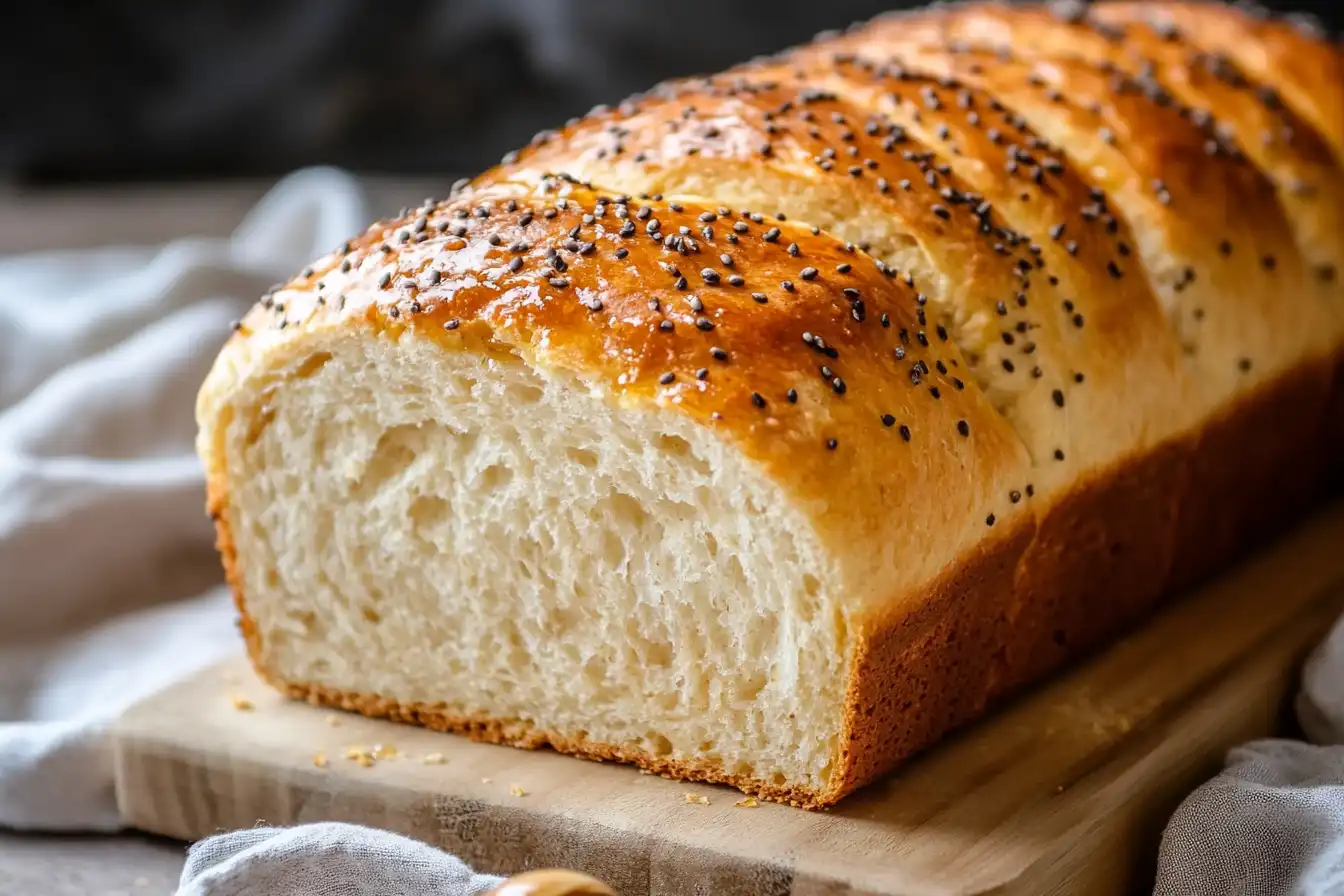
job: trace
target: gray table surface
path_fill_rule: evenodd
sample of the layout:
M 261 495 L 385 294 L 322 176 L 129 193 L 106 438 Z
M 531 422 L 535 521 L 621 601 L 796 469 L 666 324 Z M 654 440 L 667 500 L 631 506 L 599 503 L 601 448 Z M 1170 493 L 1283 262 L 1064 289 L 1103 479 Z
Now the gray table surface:
M 228 234 L 270 184 L 250 182 L 132 187 L 105 187 L 32 191 L 0 185 L 0 255 L 39 250 L 94 247 L 112 242 L 120 244 L 155 244 L 186 234 L 217 236 Z M 0 896 L 132 896 L 173 893 L 181 870 L 186 844 L 131 833 L 109 836 L 21 834 L 0 830 Z M 412 180 L 365 177 L 373 216 L 389 215 L 428 196 L 444 196 L 453 178 Z

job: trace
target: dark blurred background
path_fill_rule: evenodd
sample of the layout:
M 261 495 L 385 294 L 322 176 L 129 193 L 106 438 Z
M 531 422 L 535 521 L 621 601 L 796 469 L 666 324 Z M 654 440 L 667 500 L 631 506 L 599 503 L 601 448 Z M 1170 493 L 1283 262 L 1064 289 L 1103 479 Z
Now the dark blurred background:
M 365 172 L 446 176 L 477 172 L 538 130 L 672 76 L 711 71 L 900 5 L 896 0 L 830 0 L 747 2 L 724 0 L 260 0 L 41 0 L 11 6 L 0 33 L 0 178 L 19 184 L 269 177 L 301 166 L 325 162 Z M 1338 33 L 1344 0 L 1268 4 L 1312 13 Z

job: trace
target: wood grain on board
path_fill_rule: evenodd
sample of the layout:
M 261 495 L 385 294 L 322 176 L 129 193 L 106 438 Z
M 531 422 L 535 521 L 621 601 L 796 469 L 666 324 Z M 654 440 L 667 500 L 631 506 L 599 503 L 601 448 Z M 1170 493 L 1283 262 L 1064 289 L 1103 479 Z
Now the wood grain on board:
M 144 701 L 122 719 L 115 734 L 118 798 L 129 824 L 185 840 L 236 827 L 341 820 L 391 829 L 443 847 L 484 871 L 509 874 L 536 867 L 567 867 L 593 874 L 622 894 L 1012 894 L 1138 892 L 1149 886 L 1161 827 L 1184 795 L 1217 770 L 1228 746 L 1280 730 L 1301 660 L 1344 607 L 1344 504 L 1319 515 L 1229 574 L 1170 606 L 1143 629 L 944 742 L 895 774 L 822 813 L 774 805 L 742 806 L 742 794 L 726 788 L 669 781 L 622 766 L 470 742 L 462 738 L 288 702 L 255 680 L 242 657 Z

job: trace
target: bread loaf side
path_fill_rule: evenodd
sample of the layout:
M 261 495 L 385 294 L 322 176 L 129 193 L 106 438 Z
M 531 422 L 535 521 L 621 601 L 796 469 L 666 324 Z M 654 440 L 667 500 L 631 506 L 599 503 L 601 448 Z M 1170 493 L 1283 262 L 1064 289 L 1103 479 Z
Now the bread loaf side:
M 1317 498 L 1344 455 L 1343 141 L 1331 91 L 1274 54 L 1341 66 L 1337 46 L 1237 11 L 1174 3 L 1155 25 L 1146 6 L 1103 4 L 1086 13 L 972 4 L 886 18 L 717 76 L 676 81 L 543 135 L 450 197 L 376 224 L 261 300 L 222 352 L 198 398 L 199 443 L 225 564 L 258 673 L 295 697 L 506 743 L 616 759 L 813 808 L 834 802 L 1019 687 L 1107 640 Z

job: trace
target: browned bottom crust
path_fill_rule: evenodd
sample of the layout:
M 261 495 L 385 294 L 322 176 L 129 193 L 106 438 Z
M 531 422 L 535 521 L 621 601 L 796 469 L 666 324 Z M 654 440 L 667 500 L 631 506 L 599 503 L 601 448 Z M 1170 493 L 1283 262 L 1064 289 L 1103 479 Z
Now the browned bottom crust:
M 822 807 L 834 802 L 799 786 L 782 786 L 753 776 L 729 773 L 717 761 L 672 759 L 653 755 L 633 746 L 611 744 L 540 728 L 522 720 L 455 714 L 445 706 L 420 703 L 401 703 L 372 694 L 337 690 L 319 685 L 277 681 L 254 662 L 254 667 L 263 679 L 290 697 L 319 706 L 338 708 L 371 717 L 419 725 L 433 730 L 464 735 L 474 741 L 511 746 L 524 749 L 552 748 L 559 752 L 587 759 L 628 763 L 676 780 L 726 784 L 767 800 L 809 809 Z

